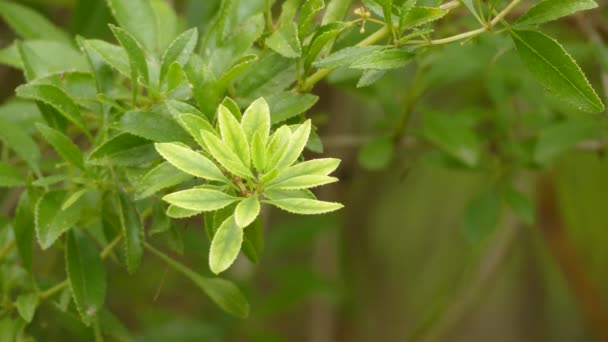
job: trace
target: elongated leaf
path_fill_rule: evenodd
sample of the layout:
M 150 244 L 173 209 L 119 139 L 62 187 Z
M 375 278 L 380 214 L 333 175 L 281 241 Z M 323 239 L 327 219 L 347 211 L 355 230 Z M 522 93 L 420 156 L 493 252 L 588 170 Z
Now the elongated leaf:
M 141 77 L 144 84 L 148 85 L 150 82 L 147 62 L 144 52 L 134 37 L 133 37 L 126 31 L 112 25 L 110 25 L 112 32 L 126 52 L 129 60 L 131 80 L 132 80 L 133 95 L 134 101 L 138 92 L 137 85 L 139 78 L 137 77 Z
M 494 191 L 488 191 L 482 193 L 471 201 L 466 209 L 463 223 L 465 236 L 472 242 L 477 242 L 482 240 L 489 236 L 495 229 L 499 220 L 501 212 L 501 204 L 500 199 Z
M 292 190 L 306 189 L 315 187 L 336 182 L 338 181 L 338 178 L 320 175 L 304 175 L 295 177 L 279 182 L 274 182 L 266 187 L 269 189 Z
M 540 24 L 555 20 L 575 13 L 580 11 L 592 9 L 598 6 L 594 0 L 545 0 L 538 3 L 532 7 L 525 13 L 517 19 L 514 26 L 535 25 Z
M 246 168 L 249 168 L 251 162 L 249 142 L 248 138 L 243 128 L 237 120 L 226 107 L 220 105 L 218 112 L 218 120 L 223 142 L 240 158 Z
M 106 0 L 111 10 L 114 17 L 120 26 L 132 35 L 138 41 L 144 45 L 149 51 L 155 51 L 157 47 L 156 28 L 156 20 L 154 12 L 148 0 Z
M 169 117 L 156 112 L 142 112 L 135 111 L 126 113 L 120 118 L 119 128 L 124 131 L 143 138 L 157 142 L 181 142 L 189 144 L 193 142 L 187 132 L 176 122 Z
M 357 84 L 357 88 L 361 88 L 369 86 L 373 84 L 379 80 L 386 74 L 387 70 L 385 69 L 372 69 L 368 70 L 365 70 L 361 76 Z
M 384 169 L 389 166 L 394 157 L 395 151 L 395 144 L 390 137 L 377 137 L 363 146 L 359 152 L 357 158 L 360 165 L 364 168 L 371 171 L 375 171 Z
M 93 322 L 97 314 L 102 308 L 105 300 L 106 282 L 106 278 L 105 269 L 99 256 L 95 243 L 82 234 L 75 232 L 71 232 L 68 236 L 65 252 L 66 264 L 66 269 L 68 276 L 68 281 L 73 297 L 74 301 L 84 323 L 88 325 Z
M 44 137 L 64 159 L 79 169 L 84 170 L 84 161 L 82 153 L 78 147 L 64 134 L 52 128 L 42 124 L 36 124 L 37 128 Z
M 225 207 L 238 200 L 237 198 L 216 190 L 202 189 L 191 189 L 173 193 L 163 197 L 163 200 L 173 205 L 186 209 L 197 211 L 213 211 Z
M 535 77 L 537 81 L 561 100 L 583 111 L 593 113 L 604 111 L 604 105 L 588 81 L 580 68 L 572 58 L 558 42 L 540 32 L 523 30 L 521 31 L 512 31 L 512 37 L 520 57 L 526 66 Z
M 57 87 L 45 84 L 27 84 L 19 87 L 15 90 L 18 96 L 24 98 L 43 102 L 54 108 L 59 113 L 68 120 L 74 124 L 89 136 L 90 134 L 78 107 L 75 103 L 64 91 Z
M 191 175 L 182 172 L 178 169 L 168 162 L 163 162 L 148 172 L 141 180 L 138 186 L 138 191 L 136 195 L 136 199 L 143 199 L 148 197 L 163 189 L 177 185 L 191 179 Z
M 306 0 L 300 9 L 298 29 L 299 30 L 300 38 L 302 39 L 309 33 L 310 29 L 314 22 L 315 17 L 325 6 L 324 0 Z
M 81 216 L 81 206 L 76 203 L 65 210 L 61 210 L 61 206 L 67 198 L 68 194 L 64 191 L 57 190 L 45 193 L 38 201 L 36 205 L 35 225 L 38 242 L 42 249 L 47 249 L 65 232 L 73 227 L 77 223 Z
M 34 233 L 35 223 L 34 214 L 35 208 L 34 203 L 28 191 L 24 191 L 19 200 L 15 213 L 14 232 L 18 253 L 24 268 L 31 272 L 32 270 Z
M 149 245 L 146 245 L 147 248 L 170 265 L 171 267 L 191 280 L 200 288 L 220 307 L 225 311 L 240 318 L 246 318 L 249 314 L 249 305 L 245 297 L 236 285 L 226 279 L 204 277 L 196 273 L 189 268 L 176 261 Z
M 223 182 L 228 182 L 228 180 L 212 161 L 198 153 L 186 147 L 170 143 L 164 143 L 160 144 L 155 144 L 156 149 L 166 160 L 179 169 L 191 175 L 209 180 Z
M 0 188 L 5 187 L 16 187 L 21 186 L 25 184 L 25 179 L 22 175 L 20 171 L 16 168 L 6 163 L 0 162 Z
M 257 196 L 251 196 L 238 204 L 234 213 L 234 218 L 236 223 L 239 227 L 244 228 L 250 225 L 258 216 L 260 212 L 260 203 Z
M 586 139 L 594 139 L 600 136 L 601 130 L 593 120 L 569 120 L 567 121 L 544 127 L 539 136 L 534 151 L 534 161 L 541 165 L 546 165 L 568 150 L 573 147 L 578 143 Z
M 47 40 L 32 40 L 34 41 L 17 42 L 16 44 L 19 55 L 21 61 L 20 66 L 24 69 L 24 73 L 28 81 L 56 74 L 60 74 L 66 72 L 89 72 L 90 70 L 85 57 L 77 50 L 73 46 L 63 42 Z
M 265 144 L 261 138 L 262 134 L 258 130 L 254 135 L 251 145 L 252 163 L 258 172 L 259 173 L 263 173 L 265 169 L 266 159 L 266 151 Z
M 39 303 L 39 298 L 38 294 L 34 293 L 30 293 L 26 294 L 22 294 L 17 298 L 16 303 L 17 310 L 19 314 L 26 322 L 30 323 L 34 316 L 36 310 Z
M 224 221 L 215 234 L 210 249 L 209 260 L 210 268 L 213 273 L 218 274 L 228 269 L 236 259 L 240 251 L 243 240 L 243 230 L 235 221 L 235 216 L 230 216 Z
M 247 55 L 242 57 L 233 64 L 221 77 L 218 81 L 218 86 L 223 89 L 229 86 L 230 82 L 232 81 L 240 75 L 258 60 L 258 55 Z
M 37 39 L 44 39 L 53 40 L 70 43 L 68 35 L 40 14 L 29 8 L 13 2 L 4 1 L 0 3 L 0 14 L 8 25 L 14 30 L 17 35 L 24 39 L 30 40 Z
M 298 29 L 297 24 L 292 22 L 276 30 L 266 41 L 267 46 L 284 57 L 289 58 L 297 58 L 301 56 L 302 51 L 300 41 L 298 35 Z
M 225 97 L 222 101 L 221 105 L 228 109 L 231 114 L 239 121 L 241 121 L 242 117 L 242 113 L 241 112 L 240 107 L 234 100 L 229 97 Z
M 293 133 L 289 145 L 285 154 L 278 162 L 276 165 L 276 169 L 282 169 L 292 165 L 301 155 L 308 141 L 310 134 L 311 127 L 311 123 L 310 119 L 301 124 Z
M 276 94 L 272 95 L 267 98 L 268 104 L 270 108 L 271 118 L 272 124 L 280 123 L 305 112 L 315 105 L 319 98 L 318 96 L 311 94 L 298 94 L 291 92 L 281 92 Z
M 179 117 L 179 122 L 181 123 L 200 146 L 207 150 L 207 147 L 202 136 L 201 131 L 206 131 L 215 134 L 215 131 L 213 127 L 204 117 L 192 114 L 181 114 Z
M 101 40 L 85 40 L 84 44 L 86 48 L 92 51 L 102 58 L 104 62 L 112 67 L 126 77 L 131 77 L 131 68 L 129 64 L 129 58 L 127 52 L 120 46 L 114 45 Z
M 40 153 L 37 145 L 34 141 L 22 128 L 15 124 L 0 117 L 0 140 L 7 146 L 13 150 L 22 159 L 37 173 L 39 169 Z
M 280 127 L 270 138 L 266 151 L 265 156 L 266 156 L 265 171 L 270 171 L 276 168 L 277 163 L 284 157 L 287 152 L 290 143 L 291 137 L 291 131 L 287 125 Z
M 307 50 L 306 55 L 305 61 L 304 65 L 306 70 L 308 70 L 324 47 L 332 41 L 345 27 L 345 23 L 329 23 L 331 24 L 325 25 L 316 31 Z
M 356 69 L 367 69 L 382 70 L 400 68 L 408 64 L 414 56 L 414 54 L 402 48 L 390 48 L 372 52 L 353 61 L 352 62 L 349 67 Z
M 347 67 L 357 60 L 364 57 L 369 55 L 374 52 L 384 49 L 384 47 L 380 46 L 356 46 L 342 49 L 319 61 L 313 63 L 314 66 L 318 68 L 328 68 Z
M 88 158 L 88 162 L 97 165 L 112 165 L 135 166 L 142 166 L 158 156 L 152 143 L 148 140 L 126 133 L 122 133 L 110 139 L 101 145 L 90 154 Z
M 192 210 L 181 208 L 177 206 L 171 204 L 168 208 L 166 213 L 169 217 L 178 219 L 187 218 L 197 215 L 203 212 L 204 211 L 196 210 Z
M 268 189 L 264 191 L 264 195 L 267 199 L 271 200 L 275 200 L 290 199 L 299 198 L 315 200 L 317 199 L 313 193 L 309 189 L 293 190 Z
M 292 213 L 308 215 L 327 213 L 341 209 L 343 205 L 339 203 L 322 201 L 303 198 L 287 198 L 283 199 L 275 199 L 267 202 L 281 209 Z
M 118 209 L 119 219 L 125 241 L 124 245 L 125 251 L 125 257 L 127 269 L 129 273 L 134 273 L 140 265 L 143 252 L 143 243 L 144 239 L 143 232 L 143 228 L 139 214 L 132 201 L 127 196 L 124 192 L 119 193 Z
M 268 105 L 264 98 L 259 98 L 252 103 L 246 110 L 241 120 L 241 125 L 247 137 L 247 142 L 252 142 L 255 133 L 259 132 L 260 141 L 265 145 L 269 135 L 271 123 L 270 114 L 270 110 Z
M 268 186 L 275 184 L 297 177 L 308 175 L 326 176 L 335 171 L 341 162 L 339 159 L 331 158 L 323 158 L 321 159 L 315 159 L 296 164 L 284 170 L 272 181 L 268 183 Z
M 484 24 L 484 20 L 481 17 L 477 11 L 473 2 L 475 1 L 473 0 L 460 0 L 463 5 L 467 8 L 476 19 L 479 23 Z
M 244 240 L 242 246 L 242 250 L 247 258 L 252 262 L 256 264 L 260 261 L 264 247 L 264 228 L 261 216 L 258 216 L 256 220 L 244 230 Z
M 175 62 L 179 63 L 182 67 L 185 66 L 194 50 L 198 39 L 198 30 L 195 28 L 185 31 L 174 40 L 165 51 L 162 58 L 161 69 L 160 74 L 161 80 L 165 77 L 170 65 Z
M 238 156 L 218 138 L 215 135 L 205 131 L 201 131 L 205 143 L 214 159 L 231 173 L 240 177 L 247 178 L 253 178 L 253 175 L 247 166 L 246 167 Z
M 416 27 L 439 19 L 445 16 L 449 11 L 438 8 L 430 7 L 421 7 L 414 7 L 403 16 L 400 20 L 402 29 L 407 29 Z
M 513 189 L 509 189 L 504 195 L 505 202 L 506 202 L 516 216 L 524 223 L 528 225 L 533 225 L 535 221 L 535 210 L 533 202 L 524 194 Z
M 446 114 L 430 112 L 425 114 L 423 132 L 424 137 L 439 147 L 451 156 L 459 160 L 470 167 L 476 166 L 479 160 L 480 152 L 480 145 L 479 140 L 466 121 L 460 117 Z

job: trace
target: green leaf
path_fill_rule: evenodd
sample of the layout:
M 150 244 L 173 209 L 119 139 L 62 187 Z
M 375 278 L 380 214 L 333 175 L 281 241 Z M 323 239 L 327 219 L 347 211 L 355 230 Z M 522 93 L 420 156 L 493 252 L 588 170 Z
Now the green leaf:
M 40 39 L 56 40 L 61 42 L 70 43 L 68 35 L 40 14 L 29 8 L 13 2 L 2 1 L 0 4 L 0 14 L 6 23 L 11 27 L 14 32 L 22 38 L 27 40 Z
M 16 301 L 16 307 L 19 314 L 27 323 L 31 323 L 39 303 L 39 298 L 38 294 L 34 293 L 30 293 L 26 294 L 19 295 Z
M 38 78 L 42 78 L 50 75 L 59 74 L 66 72 L 90 72 L 89 66 L 85 57 L 71 45 L 62 42 L 46 40 L 35 40 L 16 43 L 21 61 L 21 66 L 25 72 L 26 79 L 31 81 Z
M 97 165 L 111 165 L 134 166 L 140 166 L 154 159 L 158 156 L 152 143 L 148 140 L 127 133 L 123 133 L 113 137 L 102 144 L 89 155 L 88 162 Z
M 464 117 L 439 113 L 430 112 L 424 114 L 423 123 L 423 129 L 422 133 L 425 138 L 436 145 L 445 152 L 470 167 L 474 167 L 478 164 L 481 152 L 481 148 L 479 140 Z
M 155 51 L 157 46 L 156 18 L 153 10 L 148 0 L 106 0 L 111 10 L 114 17 L 120 26 L 133 36 L 136 40 L 144 45 L 149 51 Z
M 223 142 L 238 156 L 246 168 L 249 168 L 251 161 L 250 150 L 248 138 L 242 126 L 227 108 L 220 104 L 218 111 L 218 120 Z
M 249 67 L 257 61 L 258 61 L 258 55 L 247 55 L 242 57 L 233 64 L 221 77 L 218 81 L 218 87 L 222 89 L 228 87 L 231 81 L 232 81 L 240 75 Z
M 175 5 L 164 0 L 150 0 L 150 4 L 154 13 L 155 19 L 157 44 L 155 49 L 159 53 L 167 49 L 176 37 L 182 28 L 182 20 L 179 18 L 174 9 Z
M 272 200 L 277 200 L 299 198 L 317 200 L 315 196 L 309 189 L 291 190 L 269 189 L 264 191 L 264 195 L 267 199 Z
M 249 305 L 246 299 L 238 287 L 231 282 L 227 280 L 219 278 L 212 278 L 204 277 L 196 273 L 189 268 L 179 263 L 153 247 L 147 244 L 146 247 L 159 257 L 169 264 L 171 267 L 191 280 L 200 288 L 220 307 L 225 311 L 240 318 L 246 318 L 249 314 Z
M 156 112 L 142 112 L 135 111 L 125 113 L 121 118 L 119 124 L 121 130 L 146 139 L 157 142 L 176 142 L 191 143 L 192 140 L 185 130 L 174 120 L 166 115 Z
M 235 221 L 235 216 L 230 216 L 224 221 L 215 234 L 210 248 L 209 261 L 210 268 L 213 273 L 218 274 L 229 268 L 236 259 L 240 251 L 243 240 L 243 230 Z
M 276 168 L 276 165 L 286 153 L 290 143 L 291 137 L 291 131 L 288 126 L 284 125 L 279 128 L 270 138 L 270 140 L 266 148 L 265 157 L 266 155 L 265 171 L 270 171 Z
M 473 2 L 475 1 L 473 0 L 460 0 L 463 5 L 467 8 L 480 24 L 484 25 L 484 21 L 481 17 L 477 11 Z
M 234 100 L 227 96 L 222 101 L 221 105 L 227 108 L 232 115 L 240 122 L 242 118 L 242 114 L 239 106 Z
M 417 6 L 408 11 L 402 18 L 400 18 L 401 27 L 403 30 L 413 28 L 430 22 L 435 21 L 445 16 L 449 11 L 438 8 Z
M 240 158 L 223 142 L 213 134 L 202 130 L 201 133 L 210 153 L 214 159 L 231 173 L 243 178 L 253 178 L 253 175 L 247 166 L 245 166 Z
M 252 142 L 256 132 L 259 132 L 259 137 L 262 144 L 265 145 L 269 136 L 271 123 L 270 114 L 270 110 L 268 105 L 264 98 L 260 98 L 251 103 L 250 105 L 246 110 L 241 120 L 241 125 L 246 135 L 248 142 Z
M 127 270 L 131 274 L 135 272 L 140 265 L 143 253 L 143 242 L 144 240 L 142 223 L 138 212 L 133 202 L 129 199 L 125 193 L 121 192 L 118 196 L 117 210 L 121 228 L 125 241 L 124 245 L 125 251 L 125 258 Z
M 35 213 L 35 222 L 37 239 L 39 244 L 43 250 L 47 249 L 65 232 L 73 227 L 79 220 L 81 216 L 81 206 L 76 203 L 65 210 L 61 210 L 62 205 L 68 197 L 67 191 L 57 190 L 55 191 L 50 191 L 41 196 L 36 205 Z
M 182 114 L 179 116 L 179 120 L 183 127 L 187 128 L 186 129 L 195 140 L 203 149 L 207 150 L 207 146 L 202 136 L 201 131 L 206 131 L 212 134 L 215 134 L 215 130 L 207 120 L 201 116 L 196 115 L 192 114 Z
M 391 0 L 374 0 L 374 2 L 380 5 L 382 9 L 383 16 L 387 26 L 392 30 L 394 30 L 394 27 L 392 19 L 393 15 L 392 14 L 393 1 Z
M 359 80 L 357 84 L 357 88 L 361 88 L 369 86 L 373 84 L 379 80 L 385 75 L 387 71 L 382 69 L 371 69 L 369 70 L 364 70 L 364 71 Z
M 477 242 L 481 241 L 490 235 L 495 229 L 499 220 L 501 212 L 501 204 L 500 199 L 494 191 L 487 191 L 489 192 L 484 192 L 472 200 L 467 207 L 464 216 L 464 233 L 468 240 L 472 242 Z
M 345 23 L 330 23 L 319 28 L 315 33 L 307 50 L 306 55 L 304 66 L 306 71 L 308 70 L 324 47 L 330 42 L 339 34 L 340 34 L 345 27 Z
M 282 92 L 272 95 L 267 98 L 268 104 L 270 108 L 271 118 L 272 124 L 280 123 L 305 112 L 314 106 L 320 97 L 312 94 L 299 94 L 285 91 L 287 92 Z
M 267 186 L 268 189 L 293 190 L 306 189 L 315 187 L 336 182 L 339 180 L 334 177 L 325 176 L 321 175 L 303 175 L 295 177 L 279 182 L 274 181 L 272 184 Z
M 0 162 L 0 187 L 17 187 L 25 185 L 25 179 L 22 175 L 20 171 L 16 168 L 6 163 Z
M 285 153 L 275 166 L 279 170 L 290 166 L 299 158 L 303 151 L 309 138 L 310 134 L 311 126 L 311 122 L 309 118 L 295 130 L 291 136 L 290 142 Z
M 207 189 L 190 189 L 172 193 L 163 197 L 163 200 L 173 205 L 186 209 L 196 211 L 213 211 L 225 207 L 238 200 L 239 199 L 219 191 Z
M 258 173 L 263 173 L 265 169 L 266 157 L 266 151 L 265 144 L 262 138 L 261 139 L 262 134 L 258 130 L 254 135 L 251 145 L 252 162 Z
M 239 227 L 244 228 L 250 225 L 258 216 L 260 212 L 260 203 L 257 196 L 251 196 L 242 201 L 238 204 L 234 213 L 234 218 L 236 223 Z
M 98 253 L 95 243 L 82 234 L 74 231 L 68 234 L 67 242 L 65 250 L 66 266 L 66 270 L 68 275 L 68 281 L 73 297 L 74 301 L 84 323 L 89 326 L 94 320 L 97 314 L 102 308 L 104 303 L 106 287 L 106 274 L 104 266 Z
M 84 170 L 84 161 L 82 153 L 78 147 L 71 140 L 71 139 L 59 131 L 47 126 L 43 124 L 37 123 L 36 127 L 53 148 L 58 152 L 61 157 L 79 169 Z
M 261 216 L 257 216 L 259 217 L 248 227 L 244 231 L 244 240 L 242 246 L 242 250 L 246 257 L 252 262 L 257 264 L 261 258 L 264 247 L 264 229 L 262 220 Z
M 349 67 L 353 63 L 362 58 L 378 51 L 381 51 L 385 48 L 382 46 L 356 46 L 352 47 L 348 47 L 331 54 L 325 58 L 312 64 L 318 68 L 326 68 Z
M 130 73 L 133 101 L 135 103 L 138 93 L 138 89 L 139 77 L 141 77 L 144 84 L 149 86 L 150 82 L 148 71 L 148 66 L 144 52 L 135 39 L 127 32 L 110 24 L 110 28 L 121 45 L 127 53 L 130 67 Z
M 292 213 L 308 215 L 318 214 L 322 214 L 338 210 L 344 207 L 341 203 L 329 202 L 303 198 L 286 198 L 284 199 L 275 199 L 267 202 L 281 209 Z
M 567 151 L 578 143 L 586 139 L 593 139 L 600 135 L 601 131 L 596 122 L 589 120 L 568 120 L 568 121 L 546 126 L 541 131 L 534 150 L 534 161 L 541 165 L 546 165 L 554 160 L 563 153 Z
M 302 52 L 300 41 L 298 35 L 298 28 L 296 23 L 291 22 L 272 33 L 266 40 L 266 45 L 279 54 L 287 58 L 297 58 L 301 56 Z
M 84 120 L 76 103 L 62 90 L 56 86 L 44 84 L 27 84 L 21 86 L 16 89 L 16 93 L 19 97 L 43 102 L 54 108 L 59 113 L 68 120 L 74 124 L 84 132 L 87 136 L 91 137 Z
M 292 166 L 280 172 L 280 173 L 275 179 L 268 183 L 269 186 L 294 178 L 309 175 L 326 176 L 335 171 L 341 162 L 339 159 L 331 158 L 323 158 L 319 159 L 315 159 L 302 162 Z
M 228 182 L 228 180 L 212 161 L 187 147 L 184 147 L 177 144 L 167 143 L 158 143 L 154 145 L 159 154 L 169 162 L 180 170 L 197 177 L 213 181 Z
M 24 268 L 31 272 L 32 270 L 34 231 L 35 226 L 34 213 L 34 203 L 28 191 L 24 191 L 19 199 L 15 213 L 14 232 L 18 253 Z
M 573 14 L 577 12 L 592 9 L 598 6 L 594 0 L 544 0 L 534 5 L 525 13 L 518 18 L 514 25 L 517 27 L 542 24 L 551 21 Z
M 199 210 L 192 210 L 181 208 L 177 206 L 171 204 L 168 208 L 166 213 L 168 217 L 179 219 L 188 218 L 199 214 L 203 212 Z
M 376 171 L 384 169 L 390 164 L 394 157 L 394 143 L 390 137 L 378 137 L 367 143 L 362 147 L 358 154 L 358 161 L 361 166 L 367 170 Z
M 513 189 L 509 189 L 504 195 L 504 199 L 515 215 L 524 223 L 528 225 L 533 225 L 535 221 L 535 210 L 534 205 L 526 195 Z
M 185 31 L 174 40 L 165 51 L 162 58 L 161 69 L 160 74 L 161 80 L 165 78 L 171 64 L 175 62 L 179 63 L 183 67 L 186 65 L 196 46 L 198 39 L 198 30 L 195 28 Z
M 352 61 L 349 67 L 356 69 L 366 69 L 381 70 L 401 68 L 409 63 L 414 56 L 413 53 L 403 48 L 388 48 L 386 49 L 374 51 L 367 55 L 358 58 Z
M 131 68 L 129 64 L 129 58 L 127 53 L 124 48 L 101 40 L 85 40 L 84 45 L 87 49 L 97 54 L 106 63 L 115 69 L 124 76 L 130 78 L 131 76 Z
M 86 188 L 82 188 L 82 189 L 77 190 L 69 195 L 62 204 L 61 206 L 61 210 L 66 210 L 76 203 L 84 194 L 90 190 Z
M 540 32 L 532 31 L 520 31 L 516 30 L 511 33 L 520 57 L 524 63 L 540 84 L 549 90 L 559 99 L 583 111 L 593 113 L 604 111 L 604 105 L 577 64 L 558 42 Z
M 314 22 L 315 17 L 325 6 L 324 0 L 306 0 L 300 9 L 298 29 L 299 30 L 300 38 L 302 39 L 309 33 L 310 29 Z
M 168 162 L 163 162 L 148 172 L 141 180 L 138 186 L 138 190 L 135 196 L 137 200 L 146 198 L 163 189 L 171 187 L 182 183 L 192 178 L 192 176 L 186 173 L 181 172 L 181 171 Z
M 19 126 L 0 117 L 0 139 L 4 145 L 10 148 L 23 160 L 37 173 L 39 172 L 40 153 L 38 149 L 38 146 L 30 136 Z

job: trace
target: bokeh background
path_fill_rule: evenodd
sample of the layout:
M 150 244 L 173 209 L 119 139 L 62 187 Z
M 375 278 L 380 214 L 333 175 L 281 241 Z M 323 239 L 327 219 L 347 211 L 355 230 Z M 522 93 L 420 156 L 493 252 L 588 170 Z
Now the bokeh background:
M 116 340 L 167 341 L 591 341 L 608 336 L 608 164 L 602 141 L 566 147 L 543 165 L 535 165 L 508 158 L 526 150 L 532 139 L 512 137 L 536 137 L 547 124 L 571 115 L 535 83 L 519 60 L 507 35 L 487 35 L 468 42 L 433 48 L 419 62 L 384 77 L 370 88 L 356 88 L 357 76 L 338 71 L 313 91 L 322 98 L 309 113 L 320 129 L 325 155 L 344 159 L 337 176 L 342 180 L 319 191 L 319 198 L 344 202 L 346 208 L 335 214 L 315 217 L 296 217 L 265 208 L 266 251 L 258 266 L 241 257 L 227 275 L 244 288 L 252 304 L 250 319 L 240 321 L 222 313 L 188 281 L 154 258 L 146 258 L 134 277 L 110 262 L 107 307 L 116 315 Z M 597 53 L 608 37 L 608 2 L 597 0 L 601 7 L 580 16 L 563 19 L 545 26 L 543 31 L 558 38 L 579 62 L 604 101 L 608 100 L 608 62 Z M 423 114 L 429 112 L 455 115 L 475 121 L 488 161 L 483 168 L 468 169 L 450 160 L 430 144 L 415 138 Z M 501 210 L 497 227 L 482 241 L 470 241 L 462 230 L 469 202 L 492 185 L 506 172 L 521 191 L 527 194 L 536 208 L 535 224 L 524 224 L 507 209 Z M 21 0 L 73 34 L 112 40 L 107 24 L 113 21 L 103 0 Z M 40 341 L 90 341 L 92 333 L 75 318 L 49 305 L 43 305 L 28 331 Z M 182 226 L 183 239 L 171 243 L 183 244 L 183 256 L 176 256 L 197 270 L 206 271 L 208 246 L 201 220 L 192 220 Z M 183 16 L 184 26 L 204 29 L 219 7 L 219 0 L 169 0 Z M 0 65 L 0 116 L 18 116 L 21 103 L 13 101 L 14 88 L 23 82 L 21 71 Z M 40 275 L 61 278 L 62 254 L 37 251 L 35 264 Z M 408 136 L 387 148 L 379 142 L 402 121 L 405 110 L 410 112 Z M 475 25 L 465 11 L 451 19 L 437 34 L 462 32 Z M 8 46 L 15 37 L 0 19 L 0 47 Z M 588 119 L 606 128 L 605 119 L 599 114 Z M 40 118 L 23 116 L 24 127 Z

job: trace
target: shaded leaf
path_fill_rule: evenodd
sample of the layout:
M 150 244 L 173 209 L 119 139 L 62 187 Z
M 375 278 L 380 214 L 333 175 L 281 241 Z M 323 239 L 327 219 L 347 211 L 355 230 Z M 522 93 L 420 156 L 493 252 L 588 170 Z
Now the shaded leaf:
M 181 171 L 168 162 L 163 162 L 148 172 L 141 180 L 138 187 L 138 191 L 136 195 L 136 199 L 142 199 L 150 196 L 163 189 L 171 187 L 182 183 L 192 178 L 192 176 Z
M 466 119 L 462 117 L 451 115 L 447 115 L 440 113 L 429 112 L 424 114 L 423 123 L 423 136 L 451 156 L 457 159 L 470 167 L 476 166 L 480 158 L 481 148 L 479 140 L 468 124 Z
M 121 130 L 146 139 L 157 142 L 176 142 L 191 143 L 192 140 L 185 130 L 174 120 L 167 116 L 156 112 L 146 112 L 132 111 L 124 114 L 120 119 L 119 126 Z
M 59 154 L 64 159 L 79 169 L 84 170 L 84 161 L 82 153 L 78 147 L 71 140 L 71 139 L 64 134 L 54 129 L 43 124 L 37 123 L 36 126 L 37 128 L 43 136 Z
M 63 42 L 70 43 L 68 35 L 43 16 L 35 11 L 27 7 L 14 2 L 2 1 L 0 4 L 0 14 L 8 25 L 22 38 L 27 40 L 42 39 L 54 40 Z
M 29 293 L 27 294 L 23 294 L 17 297 L 16 303 L 16 307 L 19 314 L 26 322 L 30 323 L 32 320 L 36 311 L 37 307 L 39 303 L 39 298 L 38 294 L 34 293 Z
M 81 216 L 81 209 L 80 205 L 73 205 L 65 210 L 61 210 L 61 207 L 68 195 L 66 191 L 58 190 L 45 193 L 37 202 L 35 212 L 35 222 L 37 239 L 39 244 L 43 250 L 47 249 L 65 232 L 73 227 L 77 223 Z
M 464 233 L 468 240 L 472 242 L 477 242 L 482 240 L 489 236 L 495 229 L 498 223 L 500 217 L 501 207 L 500 199 L 494 191 L 487 191 L 474 198 L 467 206 L 464 216 Z

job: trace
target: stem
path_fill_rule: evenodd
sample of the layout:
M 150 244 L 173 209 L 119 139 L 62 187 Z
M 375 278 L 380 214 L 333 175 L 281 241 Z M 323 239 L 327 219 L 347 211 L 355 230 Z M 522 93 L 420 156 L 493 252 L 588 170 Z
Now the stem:
M 123 240 L 124 236 L 125 235 L 121 234 L 118 236 L 109 244 L 104 249 L 100 254 L 100 259 L 104 260 L 108 257 L 121 241 Z

